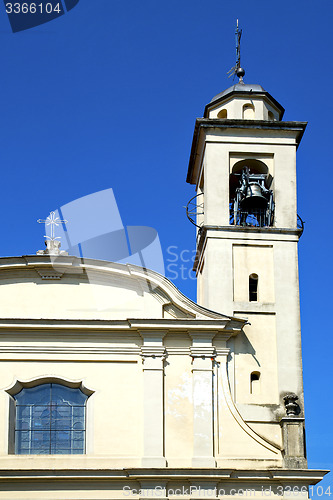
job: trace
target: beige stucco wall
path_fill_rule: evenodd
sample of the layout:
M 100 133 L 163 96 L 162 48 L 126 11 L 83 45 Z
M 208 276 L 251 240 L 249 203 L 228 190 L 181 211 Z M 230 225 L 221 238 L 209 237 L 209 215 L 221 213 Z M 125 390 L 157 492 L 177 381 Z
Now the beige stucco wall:
M 248 98 L 250 97 L 233 96 L 223 102 L 211 107 L 209 111 L 208 117 L 212 119 L 217 118 L 220 111 L 224 109 L 227 111 L 227 119 L 244 119 L 243 107 L 250 104 L 254 107 L 254 114 L 253 119 L 260 120 L 270 120 L 268 113 L 270 111 L 273 115 L 275 120 L 279 120 L 279 112 L 277 109 L 267 98 L 257 97 Z
M 276 320 L 274 314 L 253 314 L 248 313 L 248 320 L 250 324 L 244 328 L 244 332 L 235 339 L 234 349 L 235 355 L 235 401 L 238 403 L 274 405 L 279 405 L 278 377 L 277 354 L 276 329 Z M 251 393 L 250 378 L 252 372 L 260 372 L 259 389 L 255 394 Z
M 244 244 L 240 245 L 234 244 L 233 247 L 234 301 L 237 302 L 249 302 L 249 276 L 255 273 L 258 277 L 258 302 L 263 303 L 275 303 L 274 265 L 273 246 L 269 245 L 265 246 L 261 245 L 248 245 Z
M 72 276 L 63 275 L 61 282 L 44 280 L 35 273 L 28 271 L 19 284 L 13 279 L 2 280 L 2 285 L 0 289 L 0 300 L 2 304 L 2 316 L 10 318 L 61 318 L 65 317 L 69 319 L 115 319 L 131 317 L 162 317 L 162 304 L 155 300 L 152 294 L 142 289 L 138 283 L 130 282 L 126 279 L 119 278 L 112 286 L 105 280 L 100 279 L 93 273 L 89 276 L 81 276 L 79 280 Z M 61 283 L 61 294 L 58 289 Z
M 0 467 L 23 471 L 42 469 L 71 470 L 135 467 L 174 467 L 178 468 L 232 466 L 240 460 L 244 467 L 282 466 L 281 442 L 272 443 L 267 435 L 261 435 L 248 425 L 237 408 L 231 392 L 227 366 L 230 349 L 226 341 L 241 334 L 244 321 L 202 309 L 184 297 L 164 278 L 137 268 L 117 265 L 106 268 L 104 263 L 95 261 L 82 265 L 81 272 L 74 272 L 80 262 L 66 258 L 57 261 L 53 275 L 48 267 L 52 267 L 48 256 L 0 259 L 0 296 L 3 303 L 0 329 Z M 87 402 L 86 437 L 86 453 L 82 455 L 46 455 L 34 457 L 14 454 L 14 440 L 15 410 L 12 395 L 22 387 L 53 381 L 76 386 L 82 384 L 91 393 Z M 92 296 L 102 296 L 107 309 L 93 307 Z M 77 311 L 82 309 L 86 313 L 76 318 Z M 13 306 L 14 297 L 18 298 L 17 307 Z
M 142 405 L 142 371 L 137 359 L 130 357 L 123 360 L 110 359 L 109 355 L 102 359 L 85 359 L 82 355 L 75 361 L 67 360 L 68 356 L 64 355 L 60 358 L 47 361 L 43 355 L 39 355 L 37 359 L 28 359 L 32 356 L 26 355 L 20 359 L 14 360 L 1 360 L 0 367 L 1 388 L 0 395 L 1 416 L 0 425 L 2 438 L 0 448 L 2 456 L 6 456 L 8 452 L 8 420 L 10 396 L 3 390 L 10 387 L 18 380 L 25 382 L 35 379 L 47 377 L 56 377 L 66 381 L 82 381 L 85 387 L 95 392 L 87 399 L 87 437 L 86 446 L 87 454 L 99 456 L 110 455 L 115 457 L 120 456 L 137 457 L 142 455 L 142 435 L 139 431 L 142 427 L 142 411 L 137 411 Z
M 299 236 L 297 232 L 296 166 L 296 133 L 290 129 L 261 127 L 259 122 L 253 129 L 242 122 L 241 128 L 234 125 L 229 127 L 205 126 L 198 133 L 197 156 L 192 167 L 195 177 L 203 187 L 204 215 L 200 217 L 205 230 L 202 234 L 197 258 L 198 300 L 205 307 L 247 319 L 251 324 L 244 330 L 256 347 L 249 346 L 244 355 L 236 353 L 236 343 L 240 344 L 242 336 L 230 341 L 232 348 L 229 363 L 232 390 L 235 396 L 237 383 L 239 402 L 250 404 L 279 404 L 285 392 L 295 392 L 303 402 L 299 301 L 297 244 Z M 275 211 L 273 228 L 245 228 L 229 226 L 229 176 L 237 162 L 257 160 L 266 166 L 274 193 Z M 234 96 L 222 104 L 210 109 L 209 118 L 215 118 L 221 105 L 228 108 L 228 118 L 240 119 L 243 105 L 247 103 L 254 104 L 256 110 L 263 110 L 267 104 L 267 100 L 258 98 L 251 99 L 241 96 Z M 264 388 L 264 377 L 260 381 L 260 395 L 248 395 L 249 370 L 261 372 L 262 365 L 266 367 L 274 382 L 272 392 Z M 258 274 L 258 301 L 249 302 L 249 274 Z M 257 364 L 250 362 L 252 350 L 260 353 Z M 255 119 L 264 119 L 264 115 L 256 115 Z M 266 346 L 263 339 L 269 339 Z M 272 419 L 275 413 L 271 409 Z

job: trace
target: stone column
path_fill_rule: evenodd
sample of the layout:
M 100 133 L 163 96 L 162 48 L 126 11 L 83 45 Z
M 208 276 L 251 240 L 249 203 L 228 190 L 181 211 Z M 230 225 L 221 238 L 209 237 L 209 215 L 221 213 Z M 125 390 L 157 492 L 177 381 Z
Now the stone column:
M 144 342 L 141 348 L 141 354 L 143 363 L 144 381 L 144 453 L 141 464 L 145 467 L 166 467 L 166 462 L 164 455 L 164 368 L 165 348 L 163 345 L 163 338 L 166 332 L 157 331 L 153 332 L 149 331 L 139 331 L 142 337 Z
M 214 457 L 213 424 L 213 362 L 215 355 L 215 349 L 212 344 L 212 340 L 216 332 L 202 332 L 189 332 L 192 339 L 191 355 L 193 362 L 193 366 L 192 370 L 193 376 L 193 450 L 192 466 L 196 467 L 215 467 L 216 463 Z

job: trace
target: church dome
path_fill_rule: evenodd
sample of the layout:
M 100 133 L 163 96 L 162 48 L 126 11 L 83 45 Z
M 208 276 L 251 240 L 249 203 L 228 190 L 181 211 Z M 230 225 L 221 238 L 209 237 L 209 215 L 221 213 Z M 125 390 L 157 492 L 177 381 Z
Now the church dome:
M 237 92 L 242 92 L 240 93 L 249 92 L 256 92 L 254 93 L 262 92 L 266 92 L 261 85 L 255 84 L 251 84 L 237 83 L 218 94 L 210 101 L 210 105 L 211 104 L 232 93 Z
M 284 113 L 284 109 L 260 84 L 245 84 L 242 80 L 213 97 L 209 104 L 206 105 L 204 115 L 205 118 L 232 119 L 252 119 L 259 120 L 280 121 Z

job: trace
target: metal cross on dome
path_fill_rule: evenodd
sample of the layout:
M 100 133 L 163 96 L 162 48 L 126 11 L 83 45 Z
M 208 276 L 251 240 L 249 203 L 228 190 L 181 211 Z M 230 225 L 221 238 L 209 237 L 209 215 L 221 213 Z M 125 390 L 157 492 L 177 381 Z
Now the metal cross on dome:
M 62 237 L 55 237 L 55 226 L 59 226 L 59 225 L 64 223 L 65 224 L 69 221 L 65 220 L 62 220 L 58 217 L 56 217 L 56 213 L 53 211 L 51 211 L 49 216 L 44 220 L 40 219 L 37 220 L 38 223 L 43 223 L 47 226 L 51 226 L 51 236 L 44 235 L 46 236 L 44 237 L 52 241 L 59 239 Z

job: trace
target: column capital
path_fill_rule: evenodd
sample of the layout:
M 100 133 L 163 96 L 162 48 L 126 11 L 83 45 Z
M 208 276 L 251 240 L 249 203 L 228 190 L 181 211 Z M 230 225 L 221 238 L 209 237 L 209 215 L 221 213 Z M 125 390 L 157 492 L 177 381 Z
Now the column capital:
M 143 339 L 145 344 L 146 343 L 150 342 L 149 343 L 153 342 L 156 343 L 160 343 L 162 342 L 164 337 L 168 332 L 168 330 L 139 330 L 139 334 Z
M 192 345 L 190 348 L 190 355 L 194 358 L 202 358 L 204 359 L 209 358 L 213 358 L 216 356 L 216 352 L 212 342 L 214 338 L 218 332 L 216 331 L 205 331 L 200 330 L 196 331 L 188 332 L 192 339 Z
M 216 348 L 216 356 L 222 356 L 227 357 L 229 355 L 230 351 L 230 349 L 226 347 L 225 348 L 223 347 L 219 347 L 221 348 Z
M 210 347 L 206 346 L 191 346 L 190 349 L 190 354 L 192 358 L 215 358 L 216 354 L 215 347 L 213 346 Z
M 212 345 L 212 340 L 218 333 L 217 329 L 216 331 L 194 330 L 196 331 L 188 331 L 189 336 L 193 339 L 192 340 L 193 345 L 195 344 Z
M 166 350 L 163 344 L 163 339 L 167 332 L 166 330 L 140 330 L 139 332 L 143 339 L 143 344 L 140 349 L 143 363 L 149 359 L 150 360 L 149 365 L 156 365 L 161 363 L 165 359 L 166 355 Z
M 151 345 L 153 346 L 147 345 L 148 346 L 144 345 L 140 348 L 142 358 L 148 358 L 146 357 L 165 359 L 166 355 L 166 350 L 164 346 L 157 346 Z

